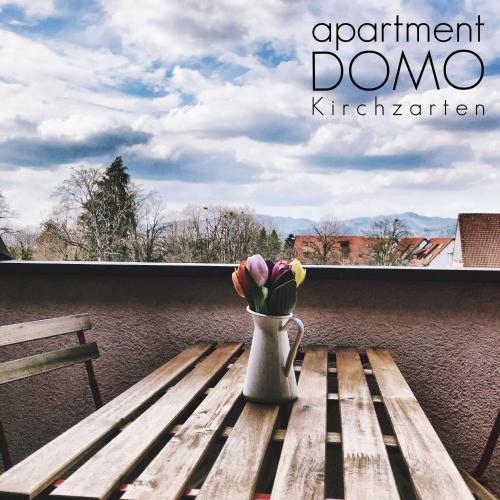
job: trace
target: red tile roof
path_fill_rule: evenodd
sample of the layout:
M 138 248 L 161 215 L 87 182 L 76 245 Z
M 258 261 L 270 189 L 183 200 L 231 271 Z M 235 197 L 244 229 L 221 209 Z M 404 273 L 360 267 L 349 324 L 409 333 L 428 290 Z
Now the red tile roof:
M 332 251 L 333 260 L 342 263 L 356 265 L 363 265 L 369 263 L 371 251 L 368 238 L 361 236 L 336 236 L 331 238 L 333 240 Z M 319 243 L 320 238 L 311 234 L 310 236 L 295 236 L 294 251 L 296 257 L 300 260 L 306 263 L 311 262 L 311 255 L 314 251 L 314 246 Z M 349 251 L 349 256 L 345 258 L 342 257 L 342 242 L 347 242 Z
M 500 213 L 467 213 L 458 215 L 458 227 L 460 235 L 461 248 L 462 252 L 462 261 L 464 267 L 500 267 Z
M 436 238 L 422 239 L 424 243 L 413 251 L 411 255 L 408 256 L 408 265 L 417 266 L 427 266 L 444 250 L 454 241 L 454 238 L 448 237 L 434 237 Z
M 455 238 L 438 238 L 408 237 L 400 240 L 399 245 L 402 259 L 407 265 L 416 266 L 428 266 Z M 355 265 L 367 265 L 371 264 L 372 244 L 371 238 L 363 236 L 336 236 L 331 238 L 333 241 L 331 256 L 332 263 Z M 311 263 L 311 258 L 314 251 L 314 247 L 320 240 L 318 236 L 311 235 L 309 236 L 295 236 L 294 251 L 296 257 L 305 263 Z M 342 244 L 347 245 L 348 251 L 348 256 L 343 255 L 342 250 Z

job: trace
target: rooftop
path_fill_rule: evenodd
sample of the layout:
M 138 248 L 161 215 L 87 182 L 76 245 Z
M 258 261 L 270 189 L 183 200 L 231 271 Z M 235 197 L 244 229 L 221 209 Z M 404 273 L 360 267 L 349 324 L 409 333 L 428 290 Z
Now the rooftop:
M 400 240 L 399 249 L 402 262 L 412 267 L 426 267 L 453 242 L 455 238 L 445 237 L 430 238 L 420 237 L 407 237 Z M 354 265 L 372 265 L 372 238 L 364 236 L 333 236 L 329 239 L 333 242 L 331 246 L 332 263 Z M 295 237 L 294 251 L 297 258 L 307 263 L 320 242 L 321 238 L 314 235 L 304 235 Z
M 468 213 L 466 214 L 459 214 L 458 221 L 457 244 L 461 244 L 462 262 L 464 267 L 500 267 L 500 213 Z

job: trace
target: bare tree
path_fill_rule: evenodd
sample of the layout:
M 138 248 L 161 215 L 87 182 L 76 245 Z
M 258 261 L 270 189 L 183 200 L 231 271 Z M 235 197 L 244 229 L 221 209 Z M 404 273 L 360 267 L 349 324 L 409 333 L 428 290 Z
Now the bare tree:
M 364 234 L 370 239 L 371 255 L 371 260 L 373 265 L 390 266 L 402 265 L 404 260 L 402 240 L 410 235 L 408 229 L 404 223 L 396 218 L 392 219 L 385 217 L 373 223 L 372 227 Z
M 0 236 L 7 233 L 12 233 L 13 229 L 9 221 L 15 216 L 14 212 L 10 209 L 6 199 L 5 199 L 4 195 L 0 191 Z
M 168 224 L 162 199 L 158 194 L 152 192 L 145 196 L 138 197 L 137 219 L 137 224 L 135 228 L 134 249 L 136 261 L 157 262 L 163 260 L 163 256 L 165 245 L 165 240 L 167 236 Z
M 259 242 L 262 237 L 262 224 L 247 208 L 235 208 L 216 206 L 209 207 L 189 206 L 177 219 L 168 225 L 168 236 L 166 240 L 168 259 L 172 261 L 212 262 L 233 263 L 237 262 L 251 254 L 259 251 Z
M 94 201 L 98 181 L 102 175 L 100 170 L 95 168 L 74 168 L 70 177 L 59 186 L 53 195 L 58 201 L 50 218 L 42 224 L 41 239 L 50 248 L 58 247 L 64 256 L 68 255 L 67 248 L 71 247 L 75 250 L 71 253 L 76 257 L 91 258 L 94 252 L 90 242 L 86 240 L 84 231 L 79 222 L 83 206 Z
M 79 247 L 69 244 L 67 240 L 59 236 L 60 226 L 51 226 L 53 220 L 42 223 L 42 228 L 36 240 L 33 256 L 34 260 L 53 261 L 66 261 L 71 260 L 75 261 L 84 259 L 82 251 Z
M 328 216 L 313 225 L 313 233 L 315 237 L 309 244 L 309 248 L 304 252 L 307 259 L 311 261 L 311 263 L 324 265 L 337 263 L 339 260 L 339 256 L 336 250 L 337 243 L 336 238 L 339 233 L 339 226 L 336 220 L 332 216 Z
M 9 248 L 10 253 L 14 259 L 21 260 L 33 260 L 37 237 L 37 231 L 31 228 L 26 228 L 22 229 L 19 229 L 9 234 L 11 242 Z

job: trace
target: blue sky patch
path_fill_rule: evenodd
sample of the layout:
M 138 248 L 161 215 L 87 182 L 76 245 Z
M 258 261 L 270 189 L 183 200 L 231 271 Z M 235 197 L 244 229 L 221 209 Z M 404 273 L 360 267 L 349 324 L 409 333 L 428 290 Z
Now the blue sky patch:
M 255 55 L 266 65 L 272 67 L 276 67 L 283 62 L 293 60 L 295 56 L 291 50 L 287 52 L 281 51 L 277 51 L 271 41 L 263 44 L 255 51 Z

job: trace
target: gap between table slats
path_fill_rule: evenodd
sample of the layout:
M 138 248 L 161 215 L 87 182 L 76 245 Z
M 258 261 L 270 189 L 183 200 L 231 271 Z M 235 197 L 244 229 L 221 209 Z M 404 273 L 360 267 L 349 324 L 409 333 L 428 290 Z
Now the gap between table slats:
M 213 347 L 213 343 L 201 342 L 190 347 L 172 359 L 98 410 L 47 444 L 0 476 L 0 498 L 12 498 L 15 494 L 22 498 L 32 498 L 45 489 L 82 455 L 100 442 L 149 400 L 155 396 L 194 364 Z
M 363 500 L 369 495 L 375 498 L 383 498 L 387 500 L 399 499 L 399 495 L 380 427 L 363 369 L 359 355 L 356 351 L 347 349 L 338 349 L 336 353 L 339 399 L 341 423 L 344 487 L 344 500 Z
M 328 400 L 333 401 L 338 401 L 339 397 L 338 393 L 328 393 L 327 398 Z M 383 403 L 382 398 L 378 395 L 371 395 L 371 398 L 374 403 L 378 403 L 382 404 Z M 210 387 L 206 392 L 206 394 L 209 394 L 212 389 Z
M 213 378 L 222 370 L 241 347 L 241 343 L 228 343 L 221 345 L 175 385 L 164 395 L 134 421 L 123 431 L 87 461 L 58 488 L 51 495 L 67 498 L 107 498 L 122 479 L 143 457 L 180 414 L 198 395 L 202 394 Z
M 382 349 L 367 349 L 367 354 L 385 406 L 391 421 L 400 450 L 409 470 L 411 480 L 417 497 L 423 499 L 437 498 L 444 500 L 474 499 L 448 453 L 439 438 L 407 383 L 389 353 Z

